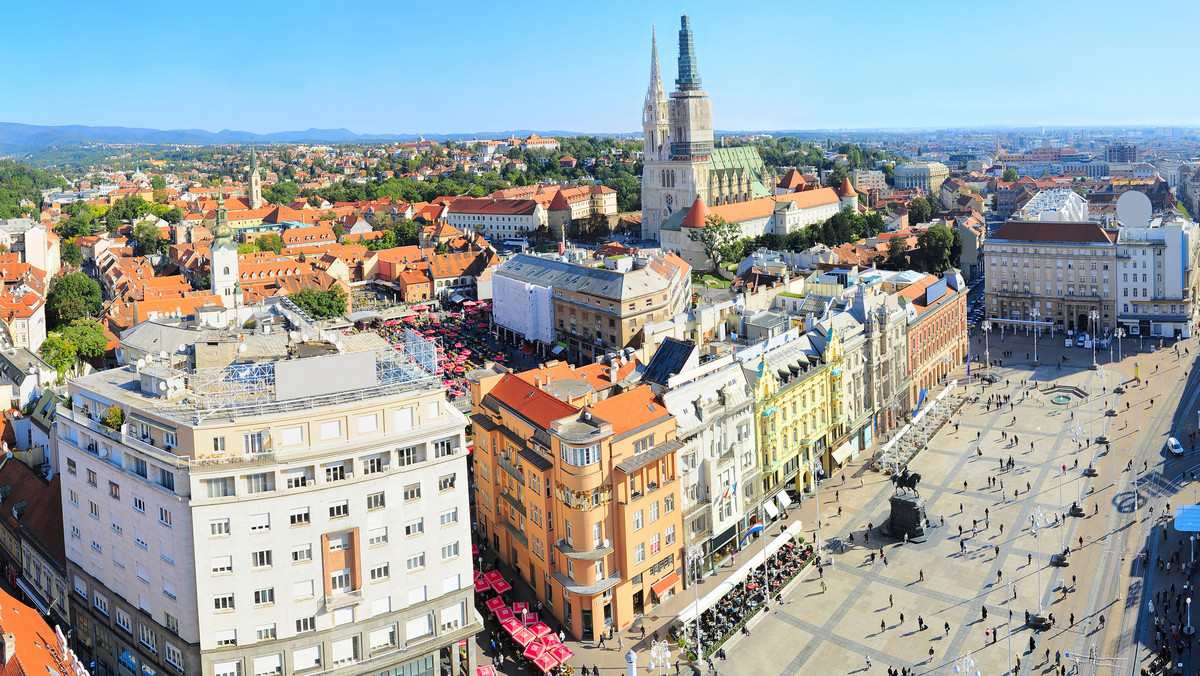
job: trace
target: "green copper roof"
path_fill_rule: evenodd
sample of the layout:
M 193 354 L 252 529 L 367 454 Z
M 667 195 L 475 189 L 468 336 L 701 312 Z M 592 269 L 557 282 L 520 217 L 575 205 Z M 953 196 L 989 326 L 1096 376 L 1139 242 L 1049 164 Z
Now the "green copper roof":
M 701 81 L 697 67 L 692 34 L 689 18 L 686 14 L 681 17 L 681 27 L 679 34 L 678 76 L 676 82 L 677 88 L 681 91 L 692 91 L 701 89 Z
M 714 148 L 710 156 L 710 172 L 718 174 L 727 173 L 749 173 L 752 179 L 752 196 L 756 198 L 771 196 L 772 190 L 762 182 L 766 167 L 754 146 L 739 146 L 737 147 L 720 147 Z

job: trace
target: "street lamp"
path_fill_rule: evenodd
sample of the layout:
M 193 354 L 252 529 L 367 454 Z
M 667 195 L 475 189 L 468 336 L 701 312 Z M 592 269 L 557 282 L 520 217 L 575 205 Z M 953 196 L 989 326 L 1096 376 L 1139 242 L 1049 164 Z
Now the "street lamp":
M 1093 344 L 1093 363 L 1092 368 L 1094 369 L 1098 367 L 1096 359 L 1096 325 L 1101 314 L 1096 310 L 1091 310 L 1088 315 L 1091 323 L 1091 341 Z
M 686 551 L 686 559 L 692 563 L 694 577 L 692 585 L 694 589 L 696 617 L 695 620 L 696 654 L 698 659 L 703 655 L 701 641 L 700 622 L 702 614 L 699 605 L 698 591 L 699 587 L 703 557 L 703 545 L 694 542 Z
M 953 674 L 964 674 L 967 676 L 980 676 L 980 672 L 976 668 L 976 663 L 970 651 L 956 660 L 953 670 Z
M 1116 336 L 1118 340 L 1118 361 L 1123 360 L 1123 353 L 1121 347 L 1121 340 L 1125 334 L 1125 330 L 1119 326 L 1116 330 Z
M 651 670 L 657 668 L 660 676 L 663 674 L 663 670 L 669 666 L 670 652 L 670 647 L 665 639 L 660 641 L 651 641 L 651 646 L 649 652 L 650 659 L 647 666 Z
M 1037 541 L 1037 545 L 1039 564 L 1037 570 L 1037 586 L 1038 614 L 1040 615 L 1043 609 L 1042 604 L 1041 585 L 1040 578 L 1042 563 L 1040 545 L 1040 539 L 1038 536 L 1038 523 L 1044 520 L 1043 514 L 1040 508 L 1035 508 L 1035 514 L 1030 516 L 1032 537 Z
M 1041 314 L 1039 309 L 1035 308 L 1030 313 L 1034 323 L 1034 359 L 1033 364 L 1035 367 L 1038 363 L 1037 348 L 1037 340 L 1040 327 L 1038 325 L 1038 321 Z
M 992 325 L 991 320 L 985 320 L 981 326 L 985 334 L 985 359 L 987 362 L 987 368 L 986 373 L 990 376 L 990 366 L 991 368 L 989 338 Z
M 1188 622 L 1186 627 L 1183 630 L 1186 635 L 1191 636 L 1196 631 L 1192 625 L 1190 617 L 1190 605 L 1192 600 L 1190 596 L 1186 597 L 1187 611 L 1187 618 Z

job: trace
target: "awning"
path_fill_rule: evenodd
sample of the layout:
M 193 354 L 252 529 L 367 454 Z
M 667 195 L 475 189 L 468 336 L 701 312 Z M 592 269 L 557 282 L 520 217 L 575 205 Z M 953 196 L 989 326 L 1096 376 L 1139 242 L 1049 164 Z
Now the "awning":
M 454 294 L 450 297 L 450 301 L 454 303 L 461 303 L 467 299 L 459 294 Z
M 787 510 L 789 505 L 788 497 L 786 496 L 786 492 L 779 494 L 776 498 L 777 503 L 780 511 L 782 512 Z
M 679 575 L 674 570 L 671 573 L 651 586 L 651 588 L 656 597 L 661 599 L 666 591 L 674 587 L 680 580 Z
M 842 464 L 854 454 L 855 450 L 852 443 L 848 441 L 839 446 L 833 453 L 833 458 L 836 463 Z
M 763 506 L 770 516 L 773 519 L 778 517 L 780 513 L 773 501 L 768 501 L 763 503 Z
M 552 354 L 556 355 L 560 354 L 564 351 L 565 347 L 561 345 L 557 345 L 551 350 Z
M 17 578 L 17 585 L 24 591 L 26 596 L 43 615 L 50 615 L 49 610 L 41 601 L 39 597 L 31 587 L 27 584 L 24 578 Z

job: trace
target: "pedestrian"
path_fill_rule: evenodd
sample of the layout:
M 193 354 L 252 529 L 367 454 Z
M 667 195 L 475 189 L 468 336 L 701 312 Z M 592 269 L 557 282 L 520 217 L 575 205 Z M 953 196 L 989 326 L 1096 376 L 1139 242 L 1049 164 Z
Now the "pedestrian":
M 894 598 L 893 594 L 889 594 L 889 608 L 894 607 Z
M 919 581 L 924 582 L 925 580 L 923 572 L 923 569 L 919 569 Z
M 1071 627 L 1073 627 L 1075 623 L 1075 618 L 1073 613 L 1072 612 L 1069 616 L 1069 622 Z
M 1044 663 L 1045 662 L 1049 663 L 1049 654 L 1050 652 L 1048 647 L 1045 651 Z
M 1034 638 L 1030 635 L 1029 642 L 1029 648 L 1028 652 L 1032 653 L 1036 648 L 1036 643 Z
M 606 649 L 605 635 L 602 632 L 599 639 L 598 646 L 601 649 Z
M 886 629 L 886 621 L 881 619 L 881 625 L 880 632 L 882 633 L 887 630 Z
M 1055 652 L 1055 662 L 1056 666 L 1061 664 L 1061 651 L 1057 650 Z
M 994 548 L 994 552 L 996 556 L 998 556 L 1000 552 L 999 546 L 997 544 Z
M 839 505 L 837 511 L 837 515 L 840 517 L 842 514 L 842 506 Z
M 619 651 L 623 651 L 623 637 L 619 635 L 618 636 L 618 649 Z
M 999 530 L 1001 535 L 1003 535 L 1004 528 L 1004 524 L 1002 523 L 1000 524 L 999 525 Z
M 1012 598 L 1014 601 L 1017 597 L 1017 586 L 1013 583 L 1012 588 L 1013 593 Z
M 1102 613 L 1099 617 L 1099 623 L 1102 628 L 1105 626 L 1105 618 L 1103 614 Z
M 821 591 L 824 594 L 827 588 L 827 587 L 826 583 L 822 580 L 820 583 Z
M 901 613 L 899 613 L 899 624 L 903 626 L 904 620 L 904 615 L 901 611 Z
M 641 625 L 641 637 L 643 640 L 646 636 L 646 632 L 645 625 Z
M 1027 565 L 1031 565 L 1032 563 L 1032 555 L 1031 553 L 1027 553 Z
M 944 625 L 944 635 L 948 636 L 950 630 L 950 626 L 947 620 Z
M 980 607 L 982 608 L 981 609 L 982 619 L 986 620 L 987 618 L 987 609 L 985 605 Z
M 991 632 L 990 628 L 985 628 L 985 645 L 990 642 L 991 638 Z
M 904 544 L 908 544 L 908 542 L 909 536 L 907 532 L 904 535 Z M 840 507 L 839 509 L 839 516 L 840 514 Z
M 930 659 L 931 661 L 935 653 L 935 648 L 931 645 L 929 649 L 929 653 Z

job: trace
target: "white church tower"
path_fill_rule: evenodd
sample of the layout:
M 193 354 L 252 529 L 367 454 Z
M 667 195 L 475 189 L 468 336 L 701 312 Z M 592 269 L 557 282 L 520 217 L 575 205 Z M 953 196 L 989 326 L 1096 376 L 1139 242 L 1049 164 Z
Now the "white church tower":
M 223 305 L 227 308 L 234 308 L 242 305 L 242 295 L 239 280 L 237 244 L 233 239 L 233 231 L 227 220 L 227 212 L 223 196 L 218 199 L 217 218 L 213 233 L 214 238 L 210 251 L 210 287 L 213 293 L 220 296 Z
M 671 93 L 666 108 L 665 130 L 661 111 L 664 98 L 657 56 L 656 37 L 653 41 L 651 79 L 643 114 L 645 149 L 642 191 L 643 237 L 658 240 L 661 226 L 673 213 L 687 208 L 698 198 L 711 206 L 709 176 L 710 160 L 713 149 L 713 130 L 711 100 L 701 88 L 689 18 L 683 14 L 679 34 L 678 74 L 675 91 Z
M 251 155 L 250 174 L 248 183 L 249 187 L 248 204 L 250 209 L 259 209 L 263 207 L 261 178 L 258 171 L 257 156 L 251 144 Z

